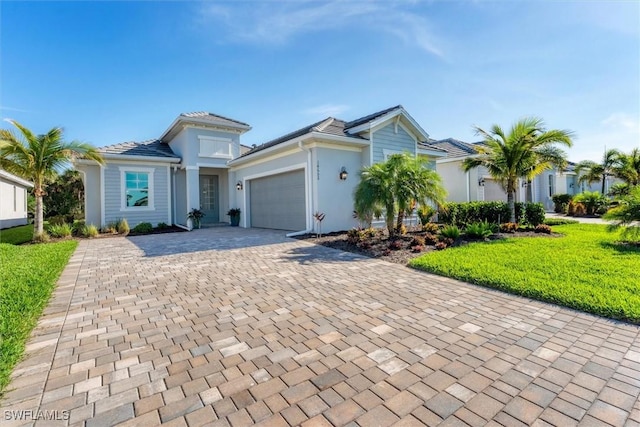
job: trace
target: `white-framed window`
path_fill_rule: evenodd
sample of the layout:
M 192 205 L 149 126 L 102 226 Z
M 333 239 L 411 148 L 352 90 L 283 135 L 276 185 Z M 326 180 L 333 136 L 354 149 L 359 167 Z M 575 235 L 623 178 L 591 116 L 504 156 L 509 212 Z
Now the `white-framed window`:
M 146 168 L 120 167 L 121 181 L 121 211 L 136 210 L 155 210 L 154 201 L 154 173 L 155 169 L 151 168 Z
M 549 175 L 548 177 L 549 189 L 549 197 L 551 197 L 554 195 L 555 191 L 555 182 L 554 178 L 556 178 L 552 175 Z
M 14 185 L 13 188 L 13 196 L 14 208 L 14 212 L 17 212 L 17 186 Z
M 232 148 L 233 140 L 226 138 L 213 137 L 205 136 L 198 136 L 199 142 L 199 157 L 219 158 L 232 159 Z

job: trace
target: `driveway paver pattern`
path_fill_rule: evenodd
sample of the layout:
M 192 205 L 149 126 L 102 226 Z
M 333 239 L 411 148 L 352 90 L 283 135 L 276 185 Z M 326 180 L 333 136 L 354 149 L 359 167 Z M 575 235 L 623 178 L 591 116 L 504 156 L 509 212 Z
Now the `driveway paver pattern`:
M 263 426 L 562 425 L 640 425 L 640 328 L 416 271 L 405 267 L 286 238 L 274 231 L 215 228 L 185 233 L 82 241 L 61 278 L 52 300 L 28 344 L 26 359 L 16 368 L 3 403 L 2 425 L 175 426 Z

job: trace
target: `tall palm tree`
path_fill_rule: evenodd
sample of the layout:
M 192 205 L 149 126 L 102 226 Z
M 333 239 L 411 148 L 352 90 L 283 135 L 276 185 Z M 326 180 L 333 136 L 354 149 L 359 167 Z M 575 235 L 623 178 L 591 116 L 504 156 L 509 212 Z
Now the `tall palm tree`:
M 28 180 L 32 181 L 34 185 L 33 191 L 36 202 L 34 232 L 34 238 L 43 234 L 43 205 L 42 200 L 45 193 L 47 182 L 55 176 L 57 171 L 62 169 L 72 160 L 76 158 L 85 158 L 103 164 L 104 162 L 101 156 L 95 148 L 88 144 L 75 141 L 69 142 L 63 141 L 63 129 L 55 127 L 42 135 L 34 135 L 30 130 L 13 120 L 8 120 L 19 132 L 4 129 L 0 129 L 0 168 Z
M 481 166 L 487 168 L 489 174 L 502 185 L 507 194 L 507 200 L 510 211 L 510 221 L 515 223 L 515 193 L 518 187 L 518 179 L 523 178 L 529 180 L 544 171 L 553 167 L 564 168 L 566 164 L 566 153 L 555 145 L 559 144 L 571 147 L 573 133 L 567 130 L 545 130 L 543 121 L 538 118 L 525 118 L 515 123 L 507 135 L 500 126 L 494 124 L 488 132 L 480 127 L 475 127 L 476 133 L 484 138 L 484 147 L 478 147 L 479 156 L 465 159 L 462 166 L 465 171 Z
M 629 154 L 621 153 L 618 159 L 617 164 L 613 167 L 614 175 L 622 180 L 630 186 L 634 187 L 640 185 L 640 148 L 634 148 Z
M 615 149 L 605 150 L 602 161 L 600 163 L 589 160 L 582 161 L 576 164 L 575 169 L 576 174 L 579 176 L 578 183 L 586 182 L 590 184 L 594 182 L 601 182 L 601 194 L 605 194 L 606 188 L 606 180 L 607 176 L 613 176 L 620 163 L 620 159 L 623 154 L 619 151 Z
M 405 214 L 414 203 L 426 204 L 430 201 L 440 205 L 444 202 L 446 194 L 438 174 L 434 171 L 426 168 L 425 162 L 420 159 L 405 153 L 391 155 L 386 162 L 376 164 L 363 168 L 360 174 L 361 180 L 356 188 L 354 196 L 356 213 L 361 218 L 370 219 L 384 214 L 387 228 L 390 236 L 394 236 L 401 228 L 404 220 Z M 394 228 L 394 218 L 396 219 Z

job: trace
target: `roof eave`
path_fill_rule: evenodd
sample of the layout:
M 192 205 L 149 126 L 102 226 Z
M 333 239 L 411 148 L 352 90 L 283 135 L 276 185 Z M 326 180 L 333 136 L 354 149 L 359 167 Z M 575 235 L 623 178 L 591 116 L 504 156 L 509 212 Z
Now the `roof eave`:
M 158 162 L 169 163 L 178 163 L 182 160 L 180 158 L 172 157 L 151 156 L 137 155 L 111 154 L 107 153 L 103 153 L 102 156 L 105 160 L 123 160 L 146 161 Z
M 2 170 L 0 170 L 0 177 L 3 177 L 8 180 L 13 182 L 30 188 L 34 186 L 31 182 Z
M 175 119 L 169 127 L 161 136 L 159 140 L 164 142 L 168 142 L 166 139 L 178 125 L 183 124 L 194 124 L 206 126 L 215 127 L 225 128 L 242 131 L 239 133 L 241 134 L 245 133 L 252 129 L 252 127 L 248 125 L 234 124 L 225 124 L 219 123 L 217 124 L 203 119 L 188 117 L 179 116 L 179 117 Z
M 346 130 L 349 134 L 353 134 L 371 130 L 380 124 L 401 114 L 414 129 L 413 130 L 417 135 L 419 140 L 428 140 L 429 135 L 408 113 L 404 108 L 401 107 L 391 111 L 371 121 L 355 127 Z

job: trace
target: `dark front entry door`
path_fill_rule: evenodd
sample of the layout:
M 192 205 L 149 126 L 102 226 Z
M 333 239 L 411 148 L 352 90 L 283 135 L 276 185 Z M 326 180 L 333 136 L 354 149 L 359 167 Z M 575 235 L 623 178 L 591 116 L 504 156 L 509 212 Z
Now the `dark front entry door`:
M 215 223 L 219 222 L 219 196 L 218 175 L 200 175 L 200 203 L 202 211 L 205 213 L 202 223 Z

